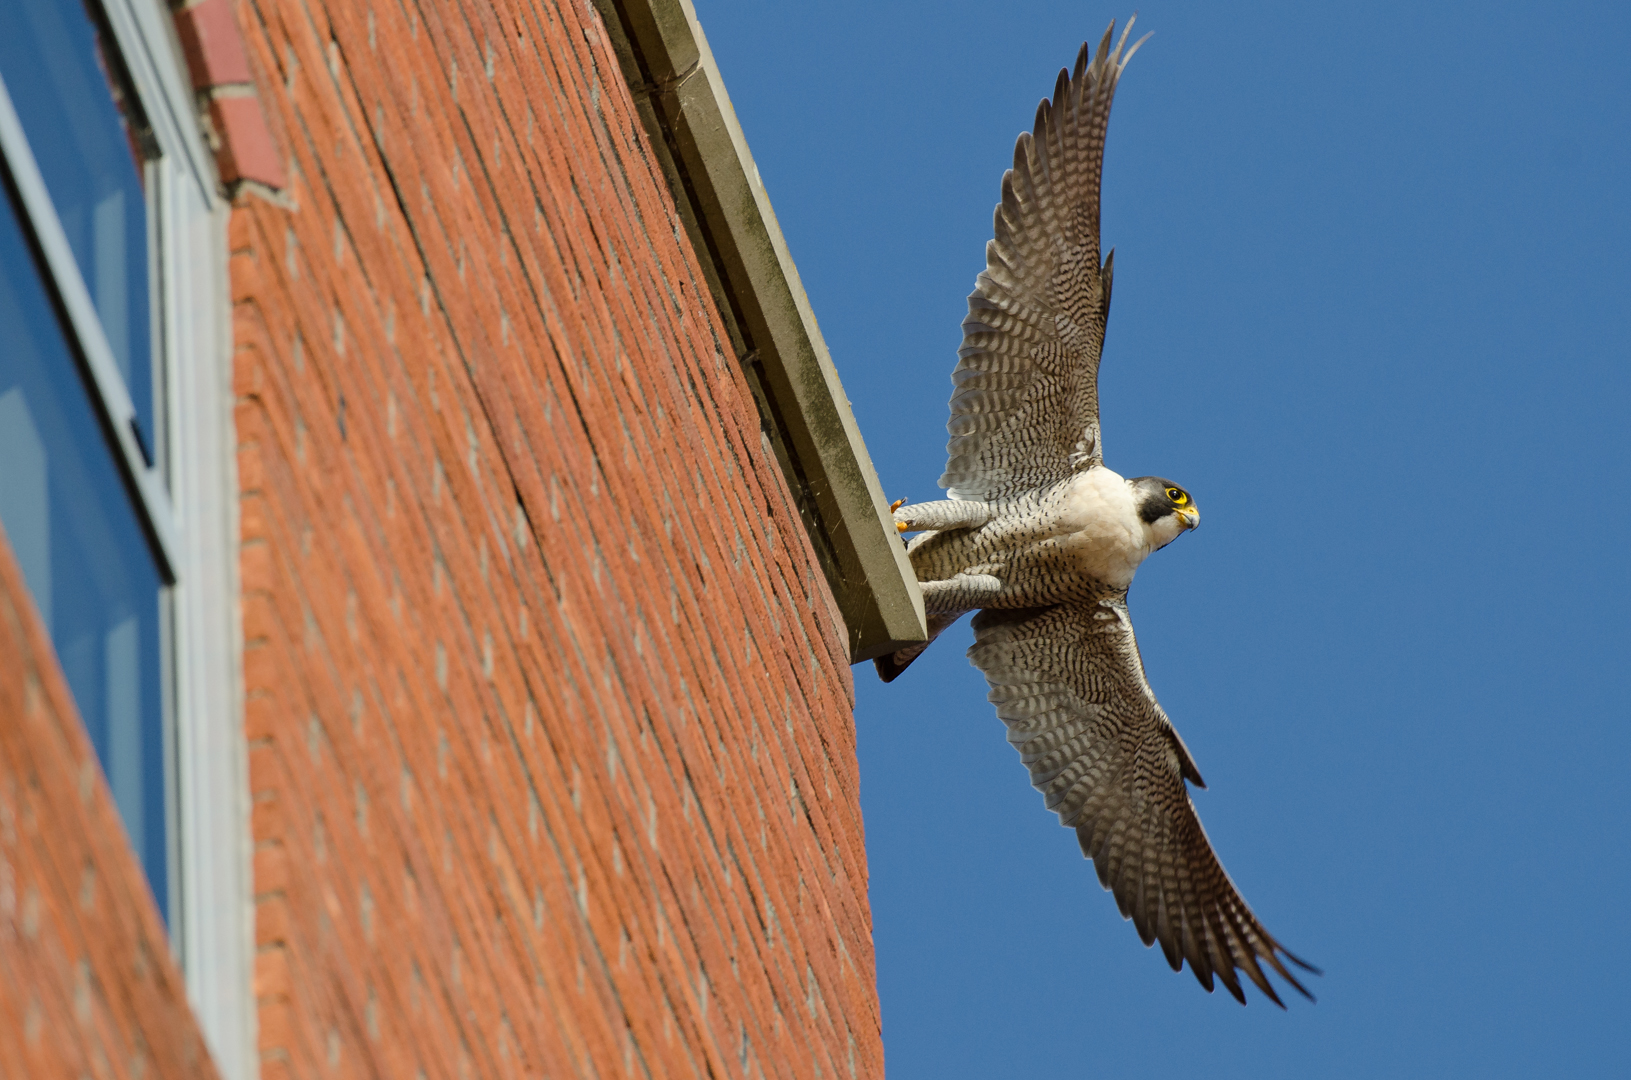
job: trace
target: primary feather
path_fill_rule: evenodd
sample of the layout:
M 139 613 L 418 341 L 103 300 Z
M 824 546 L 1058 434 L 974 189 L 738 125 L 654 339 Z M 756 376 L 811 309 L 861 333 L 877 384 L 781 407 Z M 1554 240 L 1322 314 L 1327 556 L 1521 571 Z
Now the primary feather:
M 1121 75 L 1138 44 L 1124 51 L 1127 32 L 1111 50 L 1111 25 L 1092 60 L 1084 43 L 1072 74 L 1061 70 L 1053 100 L 1040 103 L 1033 132 L 1018 137 L 1013 166 L 1002 178 L 1002 200 L 994 214 L 994 237 L 986 247 L 987 266 L 970 295 L 951 402 L 947 468 L 940 481 L 953 499 L 997 499 L 1058 481 L 1074 469 L 1101 461 L 1096 376 L 1109 312 L 1111 262 L 1100 263 L 1099 196 L 1105 136 L 1112 100 Z

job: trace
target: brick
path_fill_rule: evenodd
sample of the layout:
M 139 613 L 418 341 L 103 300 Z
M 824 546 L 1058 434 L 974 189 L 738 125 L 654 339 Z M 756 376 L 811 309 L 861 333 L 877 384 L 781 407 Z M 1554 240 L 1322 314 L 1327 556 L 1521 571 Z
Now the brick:
M 289 952 L 287 948 L 272 946 L 260 950 L 256 955 L 253 992 L 258 1000 L 272 998 L 281 1000 L 291 997 L 294 990 L 294 980 L 290 970 Z
M 221 143 L 216 155 L 223 181 L 229 184 L 253 180 L 276 190 L 286 186 L 286 176 L 278 150 L 267 125 L 260 101 L 252 96 L 213 97 L 209 104 L 210 117 Z
M 177 31 L 195 88 L 201 89 L 229 84 L 247 84 L 253 80 L 240 31 L 232 9 L 233 0 L 202 0 L 175 13 L 175 22 Z

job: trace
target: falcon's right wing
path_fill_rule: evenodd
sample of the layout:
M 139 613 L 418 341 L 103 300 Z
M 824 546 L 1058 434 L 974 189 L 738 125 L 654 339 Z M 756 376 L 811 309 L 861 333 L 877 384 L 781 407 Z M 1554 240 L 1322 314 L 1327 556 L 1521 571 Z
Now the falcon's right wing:
M 1048 805 L 1076 835 L 1104 887 L 1112 891 L 1123 916 L 1132 919 L 1146 946 L 1158 939 L 1173 970 L 1187 960 L 1201 984 L 1211 992 L 1214 973 L 1236 999 L 1245 1002 L 1236 969 L 1283 1008 L 1261 965 L 1270 966 L 1306 997 L 1313 998 L 1281 961 L 1281 956 L 1308 970 L 1316 970 L 1285 950 L 1260 924 L 1217 859 L 1188 796 L 1186 781 L 1205 787 L 1190 756 L 1147 683 L 1125 603 L 1125 590 L 1109 590 L 1095 601 L 1035 609 L 982 611 L 973 621 L 976 640 L 968 655 L 991 684 L 990 698 Z
M 1105 135 L 1116 83 L 1137 45 L 1122 55 L 1132 21 L 1112 51 L 1113 22 L 1091 61 L 1084 42 L 1072 75 L 1061 70 L 1053 100 L 1040 103 L 1033 132 L 1019 135 L 1013 168 L 1004 176 L 986 263 L 971 294 L 950 406 L 948 464 L 940 482 L 954 499 L 993 500 L 1062 480 L 1076 469 L 1100 462 L 1097 373 L 1107 320 L 1113 259 L 1100 264 L 1099 197 Z

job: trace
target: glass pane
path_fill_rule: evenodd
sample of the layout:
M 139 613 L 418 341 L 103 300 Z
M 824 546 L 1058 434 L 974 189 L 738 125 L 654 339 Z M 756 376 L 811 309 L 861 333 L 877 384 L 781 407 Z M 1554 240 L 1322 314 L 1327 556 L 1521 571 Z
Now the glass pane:
M 136 410 L 145 448 L 154 447 L 146 200 L 135 133 L 118 105 L 129 100 L 121 79 L 111 78 L 98 27 L 79 0 L 5 0 L 4 30 L 0 32 L 0 71 L 71 246 Z
M 0 192 L 0 391 L 0 521 L 51 636 L 63 670 L 162 912 L 167 912 L 166 790 L 160 625 L 161 583 L 151 550 L 9 198 Z

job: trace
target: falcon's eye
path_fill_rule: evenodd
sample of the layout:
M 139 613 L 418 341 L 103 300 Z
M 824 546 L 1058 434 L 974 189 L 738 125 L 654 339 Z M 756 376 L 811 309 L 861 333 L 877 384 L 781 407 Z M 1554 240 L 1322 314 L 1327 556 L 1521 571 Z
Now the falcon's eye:
M 1188 501 L 1188 497 L 1182 490 L 1175 487 L 1170 487 L 1166 489 L 1166 494 L 1173 503 L 1177 505 L 1183 505 Z

